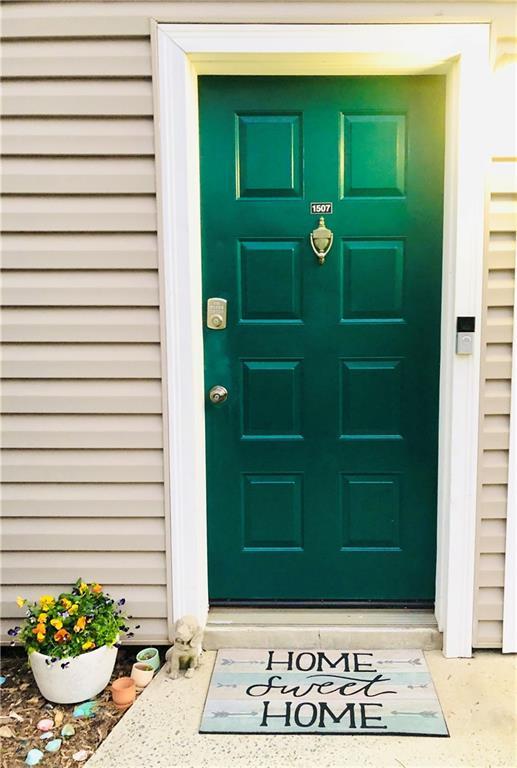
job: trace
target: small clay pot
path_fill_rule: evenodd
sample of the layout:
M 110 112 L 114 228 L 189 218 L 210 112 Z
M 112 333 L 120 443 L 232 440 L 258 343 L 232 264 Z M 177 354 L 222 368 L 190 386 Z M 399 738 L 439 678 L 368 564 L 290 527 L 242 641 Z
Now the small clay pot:
M 136 687 L 138 691 L 142 690 L 152 681 L 155 672 L 152 666 L 142 662 L 137 662 L 132 666 L 131 677 L 135 682 Z
M 130 706 L 135 701 L 136 695 L 136 688 L 135 681 L 130 677 L 120 677 L 113 682 L 111 686 L 111 692 L 114 704 L 120 709 L 124 709 Z

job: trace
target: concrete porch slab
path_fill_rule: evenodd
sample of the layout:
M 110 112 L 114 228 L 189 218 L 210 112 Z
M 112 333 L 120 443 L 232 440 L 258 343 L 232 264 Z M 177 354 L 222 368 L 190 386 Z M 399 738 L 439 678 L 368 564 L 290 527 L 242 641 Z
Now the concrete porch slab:
M 162 671 L 117 725 L 99 749 L 85 765 L 89 768 L 243 768 L 312 768 L 319 765 L 329 768 L 423 768 L 513 768 L 517 763 L 517 752 L 515 739 L 517 660 L 516 656 L 503 656 L 500 652 L 478 651 L 472 659 L 445 659 L 440 651 L 429 651 L 426 656 L 452 738 L 353 736 L 325 736 L 200 735 L 198 729 L 215 656 L 213 652 L 206 653 L 203 666 L 193 678 L 171 681 Z

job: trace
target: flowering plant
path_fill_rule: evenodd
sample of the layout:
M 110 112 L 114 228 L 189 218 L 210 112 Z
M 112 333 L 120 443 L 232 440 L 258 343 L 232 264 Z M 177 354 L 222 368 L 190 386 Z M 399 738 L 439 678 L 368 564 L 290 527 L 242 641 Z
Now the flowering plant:
M 128 633 L 127 620 L 120 607 L 126 603 L 124 599 L 115 602 L 96 582 L 88 584 L 78 579 L 70 592 L 64 592 L 55 598 L 50 595 L 43 595 L 36 603 L 30 603 L 23 597 L 17 597 L 17 606 L 26 608 L 26 618 L 22 627 L 14 627 L 7 632 L 12 637 L 17 637 L 29 654 L 35 651 L 48 655 L 52 661 L 68 657 L 73 657 L 105 645 L 110 646 L 116 644 L 121 633 Z

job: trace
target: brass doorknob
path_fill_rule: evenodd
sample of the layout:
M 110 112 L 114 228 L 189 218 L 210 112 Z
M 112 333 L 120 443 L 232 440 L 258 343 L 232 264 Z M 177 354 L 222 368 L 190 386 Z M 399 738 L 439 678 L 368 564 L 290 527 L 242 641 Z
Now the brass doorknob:
M 214 385 L 209 391 L 209 398 L 212 403 L 217 404 L 223 403 L 227 399 L 228 395 L 228 390 L 224 386 L 218 385 Z

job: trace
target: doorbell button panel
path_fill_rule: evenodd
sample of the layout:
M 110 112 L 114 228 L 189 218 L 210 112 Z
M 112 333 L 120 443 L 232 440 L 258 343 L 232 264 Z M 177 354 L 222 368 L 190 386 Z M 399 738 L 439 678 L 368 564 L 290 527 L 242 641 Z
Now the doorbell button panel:
M 227 318 L 227 300 L 218 297 L 208 298 L 207 305 L 207 328 L 215 330 L 222 330 L 226 328 Z
M 473 353 L 474 344 L 475 322 L 475 317 L 470 316 L 466 317 L 462 316 L 463 317 L 457 317 L 456 334 L 456 353 L 460 355 L 469 355 Z

